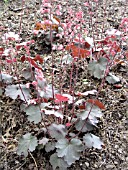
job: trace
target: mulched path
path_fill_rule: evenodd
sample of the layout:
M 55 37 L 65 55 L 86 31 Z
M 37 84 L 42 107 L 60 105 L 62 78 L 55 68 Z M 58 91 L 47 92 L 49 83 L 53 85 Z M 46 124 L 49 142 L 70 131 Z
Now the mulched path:
M 96 133 L 100 136 L 105 145 L 105 148 L 101 150 L 91 149 L 87 149 L 79 161 L 78 161 L 68 169 L 73 170 L 128 170 L 128 112 L 127 108 L 128 104 L 128 91 L 127 89 L 128 66 L 117 65 L 113 70 L 114 74 L 118 76 L 121 80 L 122 88 L 116 88 L 113 86 L 106 83 L 105 84 L 104 90 L 101 91 L 99 98 L 105 105 L 106 109 L 104 112 L 103 118 L 100 122 Z M 22 134 L 33 129 L 32 133 L 40 135 L 40 125 L 35 125 L 29 122 L 28 121 L 25 114 L 21 112 L 20 107 L 21 103 L 17 100 L 13 100 L 9 98 L 4 96 L 0 96 L 0 163 L 0 170 L 40 170 L 52 170 L 48 160 L 49 160 L 49 155 L 42 150 L 34 152 L 26 158 L 22 156 L 18 156 L 16 153 L 16 149 L 18 141 Z M 2 35 L 7 29 L 9 27 L 11 31 L 19 31 L 19 24 L 21 13 L 21 1 L 10 1 L 6 4 L 2 1 L 0 1 L 0 16 L 1 14 L 0 23 L 0 35 Z M 25 3 L 25 14 L 23 15 L 22 26 L 22 31 L 21 35 L 23 39 L 30 40 L 33 28 L 35 23 L 40 17 L 36 14 L 39 9 L 41 2 L 37 1 L 27 0 Z M 117 28 L 121 19 L 123 14 L 126 17 L 128 13 L 126 9 L 126 1 L 115 0 L 108 2 L 107 15 L 106 28 Z M 87 74 L 86 67 L 80 74 L 80 79 L 78 83 L 78 90 L 85 91 L 91 89 L 97 88 L 100 83 L 98 80 L 95 80 Z M 104 21 L 102 8 L 103 4 L 103 1 L 100 1 L 100 5 L 98 9 L 98 15 L 99 19 L 97 22 L 97 27 L 93 29 L 100 29 L 103 19 Z M 70 1 L 70 7 L 74 8 L 81 6 L 81 2 L 76 0 L 77 1 Z M 88 76 L 85 78 L 89 80 L 89 84 L 80 86 L 79 84 L 86 74 Z M 64 11 L 63 20 L 67 14 L 65 9 Z M 34 160 L 35 158 L 38 168 L 36 168 Z M 63 7 L 66 9 L 66 6 Z M 83 10 L 85 10 L 83 6 Z M 91 29 L 90 32 L 91 35 Z

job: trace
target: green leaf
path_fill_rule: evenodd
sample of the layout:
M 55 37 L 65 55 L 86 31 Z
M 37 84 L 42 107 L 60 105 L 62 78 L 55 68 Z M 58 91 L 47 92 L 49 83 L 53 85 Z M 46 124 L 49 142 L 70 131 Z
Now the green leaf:
M 40 141 L 39 139 L 39 144 L 47 145 L 46 144 L 48 143 L 49 139 L 45 137 L 43 137 Z
M 79 160 L 81 153 L 82 150 L 83 152 L 83 147 L 82 142 L 78 139 L 74 138 L 70 141 L 69 141 L 66 139 L 59 139 L 57 143 L 56 144 L 57 152 L 57 156 L 62 158 L 63 156 L 64 158 L 64 160 L 68 163 L 66 164 L 70 165 L 76 161 L 77 160 Z
M 79 120 L 75 125 L 76 130 L 80 131 L 82 129 L 82 132 L 87 132 L 87 131 L 90 131 L 93 130 L 94 126 L 91 124 L 91 122 L 89 121 L 89 119 L 87 121 L 86 120 Z M 83 127 L 83 126 L 85 126 Z M 85 121 L 86 121 L 86 122 Z
M 101 109 L 97 106 L 95 105 L 93 105 L 93 108 L 91 103 L 87 103 L 86 105 L 86 109 L 80 113 L 78 114 L 78 118 L 79 117 L 83 120 L 87 119 L 88 117 L 90 121 L 95 123 L 94 124 L 94 126 L 96 122 L 97 124 L 97 120 L 96 117 L 99 117 L 99 119 L 102 115 Z M 91 108 L 92 106 L 92 110 Z M 90 111 L 91 109 L 91 113 Z M 89 113 L 89 117 L 88 115 Z
M 121 82 L 120 81 L 120 79 L 114 75 L 110 73 L 109 74 L 106 78 L 106 80 L 107 80 L 109 84 L 113 84 Z
M 62 60 L 62 64 L 69 64 L 73 62 L 73 58 L 70 54 L 66 54 L 68 55 L 63 56 Z
M 63 119 L 63 114 L 60 112 L 53 110 L 46 110 L 45 108 L 45 114 L 48 115 L 53 115 L 57 117 L 61 117 L 59 118 Z
M 30 91 L 27 87 L 26 89 L 26 85 L 18 84 L 16 85 L 8 85 L 5 90 L 6 97 L 7 96 L 8 96 L 12 98 L 13 99 L 15 99 L 19 96 L 21 100 L 25 101 L 26 100 L 30 99 L 31 95 L 30 97 Z
M 61 170 L 67 170 L 67 166 L 68 168 L 69 166 L 63 159 L 58 157 L 56 153 L 54 153 L 54 154 L 50 156 L 50 162 L 53 168 L 53 170 L 57 170 L 55 169 L 58 168 Z
M 64 125 L 60 124 L 59 125 L 55 124 L 51 124 L 48 128 L 49 134 L 50 132 L 51 137 L 57 139 L 57 140 L 65 137 L 67 133 L 67 131 Z
M 38 144 L 37 143 L 37 138 L 33 136 L 29 133 L 28 133 L 24 135 L 23 135 L 21 139 L 19 141 L 17 152 L 18 155 L 21 155 L 23 153 L 26 158 L 28 154 L 28 150 L 32 152 L 32 150 L 33 152 Z
M 0 73 L 0 82 L 4 81 L 2 82 L 7 83 L 12 83 L 13 79 L 13 77 L 11 75 L 3 73 Z
M 90 133 L 86 134 L 85 134 L 83 138 L 83 141 L 88 148 L 92 148 L 93 147 L 98 149 L 102 149 L 103 144 L 104 145 L 102 141 L 101 142 L 100 138 Z
M 45 146 L 45 151 L 48 152 L 53 151 L 55 148 L 55 142 L 48 142 Z
M 42 103 L 41 102 L 40 107 L 43 111 L 45 108 L 50 106 L 50 102 L 48 103 Z
M 28 107 L 24 109 L 24 110 L 28 116 L 28 120 L 31 122 L 37 123 L 41 122 L 42 116 L 41 118 L 41 113 L 40 109 L 38 105 L 29 105 Z
M 52 88 L 52 84 L 51 86 L 50 84 L 46 86 L 45 89 L 46 90 L 39 90 L 39 93 L 40 97 L 48 99 L 51 98 L 53 98 L 53 92 L 54 90 L 54 94 L 58 92 L 55 88 L 53 90 Z
M 22 71 L 22 73 L 23 77 L 27 80 L 33 80 L 33 75 L 31 71 L 31 68 L 29 66 L 28 68 L 24 68 Z
M 100 59 L 96 61 L 91 61 L 93 62 L 89 63 L 88 68 L 90 74 L 95 77 L 99 79 L 104 77 L 104 72 L 105 72 L 108 61 L 106 58 L 100 57 L 102 58 L 98 58 Z

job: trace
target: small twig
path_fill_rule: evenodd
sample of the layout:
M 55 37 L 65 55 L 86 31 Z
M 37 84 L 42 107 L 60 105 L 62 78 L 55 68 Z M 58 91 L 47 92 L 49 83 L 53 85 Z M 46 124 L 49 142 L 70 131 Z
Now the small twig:
M 20 35 L 22 28 L 22 21 L 23 17 L 24 7 L 25 0 L 22 0 L 22 11 L 20 19 L 19 31 L 19 35 Z
M 29 153 L 33 160 L 37 169 L 38 170 L 38 167 L 36 161 L 31 152 L 29 152 Z
M 25 159 L 25 162 L 18 168 L 15 170 L 19 170 L 25 165 L 26 161 Z
M 9 10 L 15 12 L 19 12 L 23 10 L 24 9 L 26 9 L 26 7 L 21 8 L 17 8 L 13 9 L 12 7 L 9 7 Z

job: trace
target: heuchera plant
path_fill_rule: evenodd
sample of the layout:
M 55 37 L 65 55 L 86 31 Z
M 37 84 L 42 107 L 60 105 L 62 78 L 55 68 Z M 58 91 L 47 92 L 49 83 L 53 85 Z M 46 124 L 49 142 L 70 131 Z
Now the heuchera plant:
M 101 149 L 105 147 L 99 137 L 93 134 L 93 129 L 96 128 L 99 120 L 103 115 L 102 111 L 106 108 L 98 99 L 99 92 L 103 87 L 105 81 L 111 84 L 119 83 L 121 80 L 110 72 L 111 68 L 118 62 L 121 60 L 119 56 L 123 56 L 121 46 L 119 41 L 123 33 L 117 30 L 106 31 L 106 38 L 97 41 L 93 38 L 87 37 L 87 30 L 82 30 L 82 23 L 84 22 L 83 13 L 81 10 L 75 13 L 71 8 L 69 17 L 63 24 L 57 17 L 61 16 L 62 9 L 61 5 L 56 6 L 55 14 L 56 18 L 52 16 L 52 4 L 47 0 L 42 1 L 41 15 L 45 15 L 46 20 L 41 23 L 36 24 L 36 28 L 34 30 L 34 36 L 38 36 L 40 31 L 41 33 L 47 36 L 47 40 L 52 44 L 52 57 L 54 50 L 62 50 L 67 53 L 60 58 L 62 70 L 65 71 L 66 66 L 71 67 L 70 82 L 70 88 L 67 93 L 63 92 L 62 87 L 57 89 L 54 82 L 54 72 L 52 72 L 52 77 L 51 84 L 49 84 L 44 75 L 42 69 L 42 65 L 44 61 L 40 55 L 35 55 L 35 57 L 31 57 L 30 50 L 30 46 L 35 43 L 34 39 L 23 43 L 19 35 L 12 32 L 5 33 L 2 38 L 4 45 L 0 47 L 0 54 L 1 58 L 0 63 L 1 66 L 0 71 L 0 79 L 1 85 L 0 94 L 4 93 L 7 96 L 15 100 L 16 99 L 22 100 L 21 111 L 25 112 L 29 121 L 37 124 L 41 122 L 43 126 L 43 134 L 42 138 L 38 140 L 36 136 L 34 136 L 29 132 L 22 136 L 18 143 L 17 154 L 26 156 L 37 148 L 44 148 L 46 152 L 50 152 L 54 153 L 50 157 L 50 162 L 54 170 L 57 168 L 61 169 L 66 169 L 72 165 L 77 160 L 79 160 L 81 155 L 86 148 L 94 148 Z M 80 60 L 86 60 L 87 57 L 91 59 L 88 65 L 88 70 L 91 75 L 98 79 L 102 79 L 101 84 L 98 91 L 94 90 L 82 92 L 75 92 L 75 91 L 72 85 L 72 76 L 74 69 L 74 65 Z M 65 38 L 67 45 L 65 46 L 53 40 L 53 31 L 56 31 L 55 37 L 59 37 L 59 39 Z M 125 18 L 121 23 L 121 28 L 126 29 L 126 25 L 127 19 Z M 90 94 L 95 95 L 95 98 L 86 100 L 84 98 Z M 31 87 L 33 88 L 36 95 L 36 97 L 31 94 Z M 87 1 L 83 4 L 88 8 L 90 5 Z M 25 78 L 26 84 L 21 82 L 21 77 Z M 75 16 L 75 23 L 71 21 L 71 17 Z M 23 50 L 25 50 L 26 55 L 21 55 Z M 5 92 L 1 91 L 5 87 Z M 81 28 L 84 35 L 81 34 Z M 73 26 L 75 30 L 71 30 Z M 72 108 L 68 108 L 69 104 Z M 55 65 L 60 65 L 60 62 Z

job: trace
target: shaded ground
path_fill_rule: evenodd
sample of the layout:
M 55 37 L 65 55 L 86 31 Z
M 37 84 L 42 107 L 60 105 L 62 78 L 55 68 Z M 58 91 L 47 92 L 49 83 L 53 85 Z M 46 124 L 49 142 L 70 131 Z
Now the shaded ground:
M 68 169 L 75 170 L 75 169 L 80 170 L 128 170 L 128 116 L 127 103 L 128 99 L 127 92 L 127 87 L 128 68 L 125 64 L 125 66 L 118 65 L 113 71 L 121 80 L 122 88 L 116 88 L 106 83 L 104 89 L 106 90 L 102 90 L 100 94 L 99 99 L 105 104 L 106 108 L 103 119 L 100 121 L 97 132 L 96 132 L 101 138 L 105 144 L 105 148 L 101 151 L 94 149 L 88 149 L 83 155 L 80 160 Z M 18 140 L 22 134 L 25 134 L 28 130 L 30 133 L 30 127 L 33 133 L 40 137 L 41 134 L 40 129 L 42 125 L 36 125 L 29 123 L 24 113 L 21 113 L 20 108 L 19 109 L 21 103 L 17 100 L 15 101 L 8 98 L 4 96 L 0 96 L 0 107 L 1 125 L 2 131 L 1 129 L 0 158 L 0 170 L 39 170 L 52 170 L 51 166 L 50 166 L 48 161 L 49 155 L 42 150 L 37 152 L 37 150 L 30 155 L 26 158 L 16 155 L 16 149 Z M 18 31 L 20 18 L 21 14 L 21 5 L 20 1 L 15 2 L 9 2 L 6 6 L 0 5 L 0 11 L 1 15 L 0 22 L 1 32 L 0 30 L 0 35 L 7 30 L 8 26 L 11 31 Z M 23 30 L 21 34 L 22 38 L 27 40 L 31 39 L 32 30 L 33 30 L 35 22 L 39 19 L 36 13 L 39 8 L 40 4 L 38 1 L 29 1 L 29 0 L 25 2 L 25 14 L 23 15 L 22 26 Z M 108 15 L 106 24 L 106 28 L 109 27 L 118 27 L 119 22 L 121 19 L 123 11 L 125 12 L 124 16 L 127 16 L 126 3 L 121 1 L 114 1 L 109 3 L 108 10 Z M 78 90 L 82 92 L 83 91 L 90 90 L 95 88 L 97 89 L 100 82 L 97 80 L 95 80 L 88 75 L 86 67 L 80 72 L 79 70 L 80 78 L 78 81 Z M 96 29 L 100 28 L 103 20 L 102 1 L 101 2 L 101 6 L 99 9 L 99 23 L 98 21 Z M 82 4 L 74 1 L 70 3 L 73 8 L 77 7 Z M 81 83 L 86 74 L 86 80 L 88 80 L 90 84 L 85 85 Z M 63 17 L 66 17 L 66 12 L 65 12 Z M 4 4 L 1 0 L 0 4 Z M 37 163 L 38 169 L 36 166 Z

